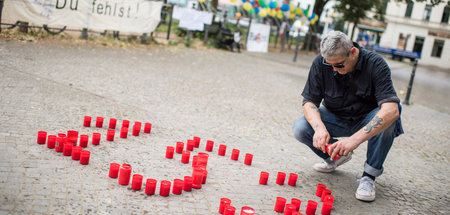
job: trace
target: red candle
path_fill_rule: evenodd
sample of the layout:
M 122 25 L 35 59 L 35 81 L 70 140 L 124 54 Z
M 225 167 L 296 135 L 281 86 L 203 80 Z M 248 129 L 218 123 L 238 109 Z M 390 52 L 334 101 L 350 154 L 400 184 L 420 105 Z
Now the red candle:
M 80 145 L 81 147 L 86 148 L 88 146 L 89 136 L 85 134 L 81 134 L 83 135 L 80 135 Z
M 93 133 L 92 140 L 92 144 L 94 145 L 98 145 L 100 144 L 101 134 L 99 133 Z
M 206 145 L 205 150 L 211 152 L 213 149 L 214 145 L 214 141 L 208 140 L 207 141 Z
M 136 124 L 133 126 L 132 135 L 135 136 L 139 136 L 140 131 L 141 127 L 141 125 L 139 124 L 134 123 Z
M 291 214 L 294 215 L 303 215 L 303 214 L 297 211 L 295 211 Z
M 299 211 L 301 204 L 301 200 L 294 198 L 291 199 L 291 204 L 295 205 L 296 209 L 296 211 Z
M 324 202 L 325 198 L 325 196 L 333 194 L 332 193 L 332 191 L 327 189 L 324 189 L 321 196 L 321 201 Z
M 182 193 L 183 183 L 184 183 L 183 180 L 179 179 L 174 179 L 172 191 L 173 194 L 180 195 Z
M 182 153 L 181 162 L 186 164 L 189 163 L 190 156 L 190 152 L 188 151 L 183 151 Z
M 174 154 L 174 147 L 170 146 L 167 146 L 166 151 L 166 155 L 165 157 L 169 159 L 172 159 Z
M 78 146 L 73 146 L 72 151 L 72 159 L 75 160 L 80 160 L 81 153 L 82 149 L 82 147 Z
M 117 119 L 113 118 L 110 118 L 109 124 L 109 128 L 111 129 L 115 129 L 116 127 Z
M 292 215 L 293 212 L 296 211 L 296 206 L 292 204 L 287 204 L 284 212 L 284 215 Z
M 278 172 L 277 176 L 276 183 L 280 185 L 284 185 L 284 181 L 285 181 L 286 174 L 282 172 Z
M 205 168 L 207 167 L 208 160 L 209 156 L 209 154 L 205 153 L 198 153 L 198 160 L 197 165 L 201 166 Z
M 227 206 L 224 211 L 223 215 L 235 215 L 236 208 L 230 205 L 231 206 Z
M 69 142 L 65 142 L 64 144 L 63 153 L 64 156 L 70 156 L 72 155 L 72 151 L 73 143 Z
M 333 204 L 334 200 L 334 197 L 331 195 L 327 195 L 324 197 L 324 201 L 322 202 L 332 202 Z
M 47 148 L 51 149 L 55 148 L 56 136 L 57 135 L 48 135 L 47 142 Z
M 199 148 L 200 142 L 200 137 L 194 136 L 196 137 L 193 137 L 194 142 L 194 146 L 195 148 Z
M 74 144 L 72 145 L 76 145 L 78 138 L 78 133 L 79 135 L 78 131 L 73 130 L 69 130 L 67 133 L 67 140 L 72 143 Z
M 131 166 L 127 164 L 123 164 L 119 169 L 119 174 L 118 181 L 120 185 L 128 185 L 131 175 L 132 168 Z
M 231 160 L 233 160 L 237 161 L 239 157 L 240 150 L 236 149 L 233 149 L 232 152 L 231 156 Z
M 246 153 L 245 156 L 244 164 L 247 165 L 251 165 L 252 163 L 253 155 L 248 153 Z
M 120 133 L 120 138 L 127 138 L 128 130 L 128 128 L 124 127 L 122 127 Z
M 102 117 L 96 117 L 96 127 L 101 128 L 103 126 L 103 122 L 104 118 Z
M 322 184 L 318 184 L 317 187 L 316 192 L 316 196 L 321 197 L 322 195 L 323 190 L 326 189 L 326 185 Z
M 191 151 L 193 151 L 194 147 L 195 144 L 193 140 L 187 140 L 186 150 Z
M 341 156 L 338 154 L 336 154 L 333 160 L 338 160 Z M 329 148 L 332 144 L 331 143 L 327 145 L 326 148 L 326 152 L 330 153 L 329 152 Z
M 108 129 L 107 131 L 107 135 L 106 140 L 109 141 L 114 141 L 115 131 L 116 130 Z
M 240 215 L 253 215 L 255 214 L 255 210 L 252 208 L 247 206 L 243 206 L 241 209 L 241 211 Z
M 205 184 L 206 183 L 207 175 L 208 175 L 208 171 L 206 170 L 203 171 L 202 184 Z
M 199 156 L 195 155 L 193 157 L 192 167 L 194 167 L 198 166 L 198 157 Z
M 182 142 L 177 142 L 176 145 L 176 153 L 180 154 L 180 152 L 181 154 L 184 148 L 184 143 Z
M 166 180 L 162 180 L 164 181 L 161 181 L 160 190 L 160 195 L 165 197 L 169 196 L 170 192 L 171 184 L 171 182 Z
M 226 152 L 226 150 L 227 146 L 225 145 L 221 145 L 223 144 L 219 145 L 218 155 L 223 156 L 225 156 Z
M 117 178 L 119 173 L 120 164 L 116 163 L 110 163 L 109 177 L 112 178 Z
M 193 170 L 193 176 L 192 174 L 193 180 L 192 188 L 197 189 L 201 189 L 202 185 L 203 177 L 203 173 L 204 169 L 200 167 L 195 167 Z
M 330 215 L 333 205 L 333 203 L 331 202 L 324 202 L 322 206 L 321 214 L 324 215 Z
M 296 186 L 297 178 L 298 180 L 298 175 L 294 173 L 291 173 L 289 174 L 288 185 L 292 186 Z
M 154 179 L 147 179 L 146 183 L 145 192 L 148 195 L 154 195 L 155 193 L 157 181 Z
M 144 128 L 144 133 L 150 133 L 151 131 L 152 124 L 150 123 L 145 123 Z
M 124 127 L 129 128 L 129 125 L 130 121 L 128 120 L 123 120 L 122 123 L 122 129 Z
M 55 147 L 55 151 L 58 152 L 63 152 L 64 143 L 66 142 L 66 135 L 61 133 L 58 133 L 58 136 L 56 138 Z
M 231 200 L 227 198 L 221 198 L 220 201 L 219 209 L 219 213 L 222 214 L 224 213 L 225 208 L 231 205 Z
M 184 180 L 183 189 L 185 191 L 191 191 L 192 189 L 193 177 L 189 176 L 184 176 Z
M 269 173 L 264 171 L 261 171 L 260 176 L 260 178 L 259 183 L 263 185 L 267 185 L 268 177 L 269 177 Z
M 316 209 L 318 205 L 318 203 L 314 201 L 310 200 L 308 200 L 306 211 L 306 213 L 305 211 L 306 215 L 314 215 L 316 211 Z
M 88 165 L 89 164 L 90 156 L 90 151 L 84 150 L 82 150 L 80 154 L 80 164 L 84 165 Z
M 134 190 L 141 190 L 142 186 L 143 176 L 139 174 L 134 174 L 132 179 L 132 183 L 131 188 Z
M 84 120 L 83 125 L 85 127 L 90 127 L 91 121 L 91 117 L 89 116 L 84 116 Z
M 274 210 L 277 212 L 281 213 L 284 212 L 284 208 L 286 203 L 286 199 L 282 197 L 277 197 Z
M 38 131 L 37 143 L 40 144 L 44 144 L 46 143 L 47 133 L 46 131 Z

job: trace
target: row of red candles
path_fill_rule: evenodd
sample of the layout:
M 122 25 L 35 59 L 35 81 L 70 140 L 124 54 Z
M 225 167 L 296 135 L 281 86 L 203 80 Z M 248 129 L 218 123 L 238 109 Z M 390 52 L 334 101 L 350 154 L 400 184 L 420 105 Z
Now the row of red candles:
M 109 125 L 106 138 L 109 142 L 114 140 L 116 124 L 118 120 L 114 118 L 110 118 Z M 120 138 L 127 138 L 130 122 L 129 120 L 122 120 L 122 126 L 120 130 Z M 137 136 L 139 136 L 140 131 L 142 126 L 142 122 L 136 121 L 133 126 L 132 131 L 132 135 Z M 89 116 L 85 116 L 84 119 L 83 126 L 88 127 L 92 126 L 91 125 L 91 117 Z M 96 127 L 101 128 L 103 127 L 103 122 L 104 118 L 102 117 L 96 117 Z M 152 124 L 150 123 L 145 123 L 143 132 L 145 133 L 149 133 L 151 132 Z
M 231 206 L 231 200 L 227 198 L 221 198 L 220 201 L 219 209 L 219 213 L 225 215 L 235 215 L 236 209 L 234 206 Z M 240 215 L 253 215 L 255 214 L 255 210 L 252 208 L 248 206 L 243 206 L 241 209 Z
M 87 146 L 87 138 L 85 139 L 83 135 L 81 135 L 80 140 L 80 146 L 76 146 L 78 137 L 74 138 L 75 131 L 68 131 L 68 134 L 60 133 L 56 136 L 57 135 L 48 135 L 47 139 L 47 131 L 38 131 L 38 135 L 37 142 L 39 144 L 45 144 L 47 141 L 47 148 L 52 149 L 54 148 L 56 152 L 62 152 L 64 156 L 71 156 L 73 160 L 79 160 L 80 164 L 87 165 L 89 164 L 90 156 L 90 151 L 82 150 L 83 148 Z M 95 141 L 93 140 L 93 144 L 98 146 L 100 139 L 100 133 L 94 133 Z M 81 140 L 86 140 L 81 146 Z M 78 135 L 78 132 L 75 133 Z

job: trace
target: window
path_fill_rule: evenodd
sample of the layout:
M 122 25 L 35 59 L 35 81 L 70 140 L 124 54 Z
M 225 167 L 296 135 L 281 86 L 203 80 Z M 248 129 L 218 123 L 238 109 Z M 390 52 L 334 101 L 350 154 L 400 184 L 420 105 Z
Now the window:
M 421 53 L 422 51 L 423 46 L 424 42 L 425 37 L 424 39 L 424 37 L 416 37 L 415 40 L 413 48 L 412 52 L 413 50 L 413 52 L 417 52 Z
M 444 9 L 443 15 L 442 16 L 441 23 L 448 23 L 450 14 L 450 6 L 446 6 Z
M 410 18 L 411 18 L 411 16 L 414 4 L 413 2 L 409 2 L 407 5 L 405 16 L 405 17 Z
M 432 7 L 432 5 L 428 4 L 427 4 L 425 8 L 423 16 L 423 20 L 428 21 L 429 21 L 431 13 Z
M 442 40 L 437 40 L 437 38 L 434 42 L 433 47 L 431 54 L 431 56 L 440 58 L 441 56 L 444 45 L 444 41 Z

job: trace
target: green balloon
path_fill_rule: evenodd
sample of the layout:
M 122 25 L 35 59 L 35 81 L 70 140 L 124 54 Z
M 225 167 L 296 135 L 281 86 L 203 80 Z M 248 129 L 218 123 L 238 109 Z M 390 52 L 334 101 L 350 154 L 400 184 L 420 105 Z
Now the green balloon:
M 256 12 L 254 12 L 254 8 L 252 8 L 249 12 L 250 15 L 252 15 Z
M 265 0 L 259 0 L 259 3 L 262 8 L 268 7 L 267 6 L 267 5 Z

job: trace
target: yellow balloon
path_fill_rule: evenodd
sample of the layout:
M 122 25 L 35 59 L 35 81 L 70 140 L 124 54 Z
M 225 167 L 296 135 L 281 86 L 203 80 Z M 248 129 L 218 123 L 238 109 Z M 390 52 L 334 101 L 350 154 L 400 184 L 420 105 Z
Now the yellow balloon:
M 263 10 L 260 10 L 259 15 L 262 17 L 266 17 L 267 15 L 267 11 L 265 9 L 261 9 Z
M 275 17 L 276 15 L 276 11 L 272 9 L 272 11 L 271 9 L 269 14 L 271 15 L 269 16 Z
M 234 3 L 236 0 L 230 0 L 230 2 Z
M 290 11 L 291 13 L 294 12 L 294 11 L 296 7 L 292 4 L 290 4 Z
M 283 17 L 283 13 L 278 13 L 276 14 L 277 18 L 282 19 Z
M 253 8 L 252 7 L 251 3 L 247 2 L 246 3 L 245 2 L 243 6 L 244 10 L 249 11 Z
M 206 1 L 204 0 L 197 0 L 201 3 L 204 3 Z
M 294 19 L 296 15 L 297 14 L 291 13 L 289 16 L 290 19 Z

